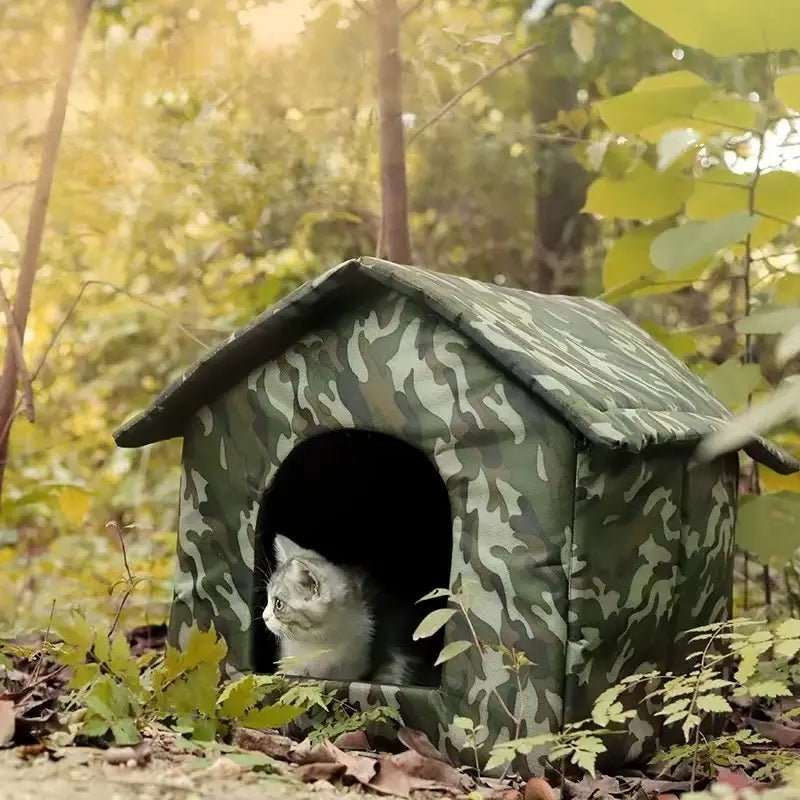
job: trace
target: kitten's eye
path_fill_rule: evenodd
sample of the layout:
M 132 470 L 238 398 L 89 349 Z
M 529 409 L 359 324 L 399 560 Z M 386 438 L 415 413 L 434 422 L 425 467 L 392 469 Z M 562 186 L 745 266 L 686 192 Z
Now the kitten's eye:
M 281 611 L 284 607 L 284 603 L 281 599 L 275 598 L 273 602 L 273 606 L 276 611 Z

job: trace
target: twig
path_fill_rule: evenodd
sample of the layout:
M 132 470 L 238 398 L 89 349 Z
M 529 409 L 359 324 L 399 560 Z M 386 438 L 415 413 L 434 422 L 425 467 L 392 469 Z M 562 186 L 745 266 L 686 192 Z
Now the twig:
M 105 527 L 113 527 L 117 534 L 120 544 L 125 569 L 127 577 L 125 581 L 126 585 L 126 589 L 118 605 L 114 619 L 108 633 L 109 640 L 113 636 L 119 621 L 122 612 L 129 598 L 139 582 L 133 574 L 132 574 L 128 560 L 126 547 L 122 531 L 118 523 L 114 521 L 110 521 Z
M 490 69 L 484 72 L 443 106 L 419 128 L 409 135 L 407 144 L 410 145 L 429 128 L 437 122 L 462 101 L 464 97 L 480 85 L 494 76 L 501 71 L 511 66 L 542 48 L 545 43 L 537 43 L 523 50 Z
M 27 419 L 33 423 L 35 419 L 35 411 L 31 377 L 24 358 L 22 341 L 16 318 L 12 309 L 10 301 L 1 280 L 0 283 L 0 308 L 6 319 L 9 342 L 18 373 L 19 382 L 22 388 L 22 409 Z
M 42 644 L 41 654 L 34 668 L 31 678 L 31 682 L 35 681 L 39 674 L 43 660 L 44 652 L 49 641 L 49 637 L 53 620 L 56 603 L 56 599 L 53 599 L 51 607 L 47 626 Z
M 471 633 L 474 642 L 479 652 L 482 653 L 485 651 L 485 647 L 478 637 L 474 627 L 469 617 L 468 611 L 461 600 L 455 600 L 460 609 L 466 621 Z M 516 726 L 518 719 L 509 708 L 495 687 L 493 687 L 492 692 L 495 696 L 504 711 Z
M 698 670 L 698 678 L 695 684 L 694 689 L 687 713 L 691 714 L 696 712 L 696 703 L 700 685 L 700 677 L 705 669 L 706 659 L 710 649 L 715 639 L 723 628 L 719 627 L 713 631 L 703 650 Z M 694 791 L 696 779 L 696 775 L 699 752 L 699 741 L 701 733 L 701 719 L 696 725 L 690 782 L 690 791 Z

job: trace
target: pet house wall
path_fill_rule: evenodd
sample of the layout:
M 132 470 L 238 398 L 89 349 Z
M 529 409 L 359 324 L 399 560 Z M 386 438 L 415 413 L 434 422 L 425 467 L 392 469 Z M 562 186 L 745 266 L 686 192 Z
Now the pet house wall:
M 176 586 L 170 629 L 175 642 L 192 623 L 213 624 L 228 642 L 231 670 L 246 671 L 257 666 L 259 588 L 257 522 L 264 493 L 294 447 L 323 432 L 357 429 L 387 434 L 416 448 L 436 467 L 449 496 L 453 530 L 448 532 L 450 585 L 467 585 L 478 636 L 523 651 L 534 664 L 523 676 L 524 733 L 546 732 L 585 716 L 594 696 L 626 674 L 651 668 L 682 668 L 688 648 L 685 629 L 724 617 L 729 599 L 738 466 L 735 453 L 692 473 L 687 469 L 694 442 L 728 418 L 728 413 L 683 365 L 615 310 L 592 300 L 541 296 L 368 259 L 346 262 L 293 293 L 205 358 L 116 435 L 120 446 L 137 446 L 179 435 L 184 439 Z M 444 664 L 440 688 L 349 685 L 351 701 L 396 703 L 408 724 L 425 730 L 437 746 L 454 757 L 464 746 L 463 734 L 451 724 L 454 714 L 476 717 L 491 733 L 482 750 L 513 735 L 513 726 L 492 690 L 512 706 L 517 687 L 496 653 L 471 650 Z M 799 466 L 764 440 L 755 440 L 748 452 L 782 472 Z M 658 727 L 653 719 L 640 725 L 623 755 L 635 758 Z M 425 557 L 424 541 L 411 539 L 408 554 L 394 550 L 399 567 Z M 468 637 L 455 617 L 444 632 L 448 642 Z M 324 554 L 335 559 L 336 543 Z

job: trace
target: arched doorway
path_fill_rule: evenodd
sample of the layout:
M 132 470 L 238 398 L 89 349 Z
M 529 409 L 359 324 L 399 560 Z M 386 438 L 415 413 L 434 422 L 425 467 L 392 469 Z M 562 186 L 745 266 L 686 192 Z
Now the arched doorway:
M 266 602 L 266 577 L 272 570 L 274 536 L 279 533 L 343 566 L 358 566 L 366 572 L 380 588 L 382 600 L 392 609 L 393 624 L 397 624 L 397 607 L 403 608 L 402 619 L 408 620 L 408 641 L 417 622 L 436 606 L 431 603 L 416 605 L 416 601 L 434 588 L 449 586 L 452 549 L 452 518 L 448 491 L 434 463 L 419 449 L 391 435 L 359 429 L 346 429 L 319 434 L 299 443 L 284 460 L 264 494 L 259 513 L 256 532 L 256 573 L 254 607 L 254 658 L 257 672 L 273 672 L 276 655 L 276 642 L 260 618 Z M 441 634 L 413 645 L 430 669 L 430 683 L 439 683 L 433 664 L 444 642 Z M 382 609 L 377 607 L 376 641 L 380 645 Z

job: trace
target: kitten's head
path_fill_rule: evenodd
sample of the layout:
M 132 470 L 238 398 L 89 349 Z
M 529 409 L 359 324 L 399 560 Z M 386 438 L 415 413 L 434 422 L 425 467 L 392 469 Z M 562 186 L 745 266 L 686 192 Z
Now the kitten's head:
M 352 614 L 353 609 L 364 604 L 359 582 L 353 573 L 332 563 L 315 551 L 302 548 L 286 536 L 279 534 L 275 536 L 275 568 L 267 585 L 267 603 L 262 616 L 267 628 L 278 637 L 304 641 L 322 641 L 329 637 L 338 623 Z

